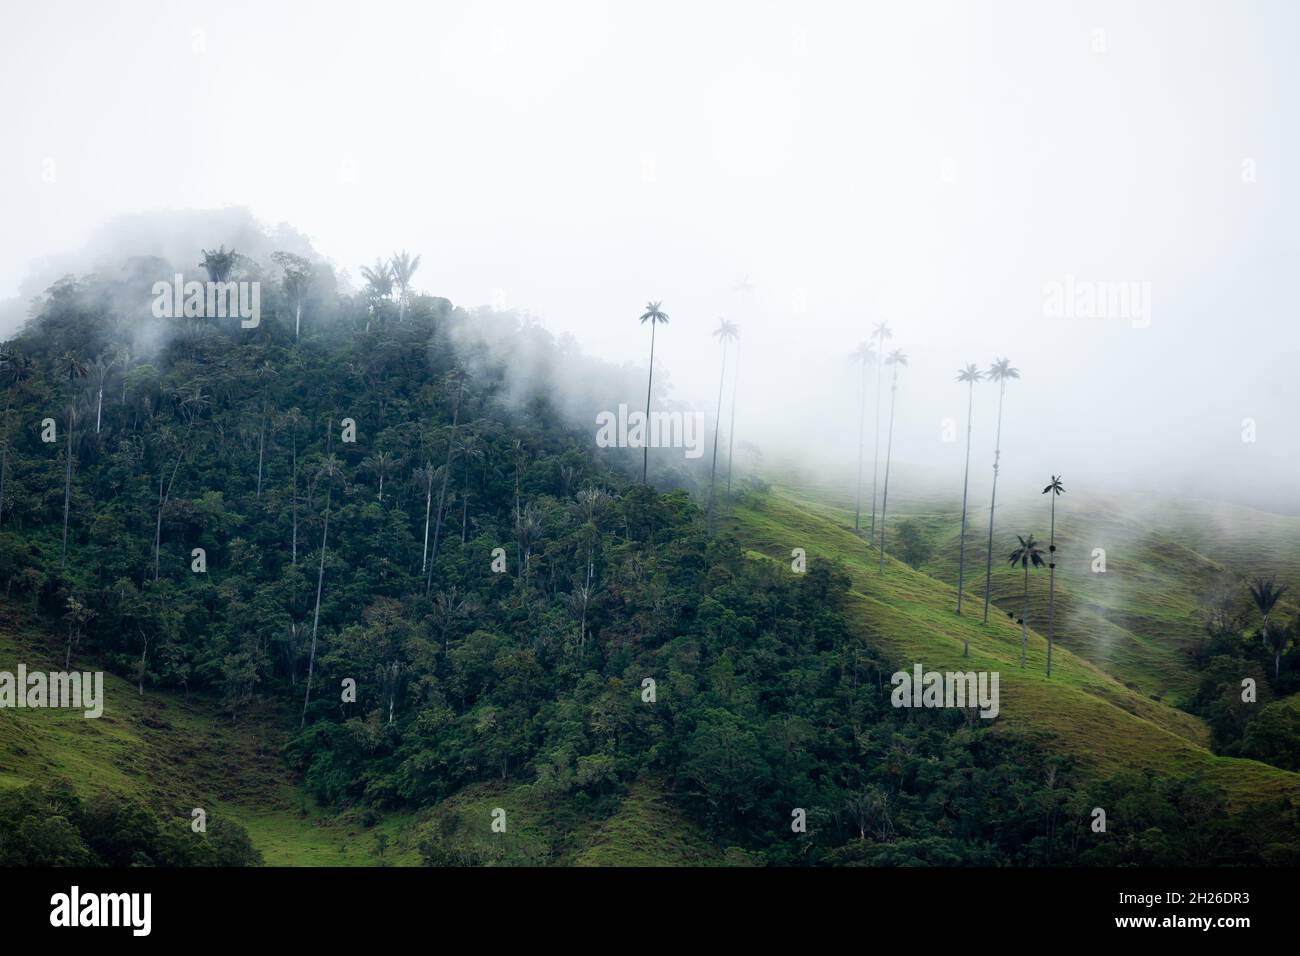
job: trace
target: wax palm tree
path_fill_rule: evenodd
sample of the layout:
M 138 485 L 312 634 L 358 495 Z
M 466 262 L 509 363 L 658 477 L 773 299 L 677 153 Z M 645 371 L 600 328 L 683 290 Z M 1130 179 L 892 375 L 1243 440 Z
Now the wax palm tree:
M 259 500 L 262 487 L 265 442 L 269 413 L 269 391 L 273 380 L 278 374 L 274 366 L 268 361 L 264 361 L 254 370 L 253 377 L 261 385 L 262 399 L 262 412 L 259 422 L 259 444 L 257 477 L 255 498 Z
M 91 368 L 97 389 L 96 410 L 96 425 L 95 430 L 96 434 L 101 433 L 103 397 L 106 381 L 111 373 L 114 366 L 118 364 L 119 359 L 117 354 L 105 353 L 96 358 L 92 364 Z
M 892 436 L 897 387 L 898 372 L 899 368 L 908 364 L 907 356 L 900 350 L 893 350 L 886 361 L 893 369 L 891 383 L 891 397 L 885 477 L 881 508 L 880 563 L 879 570 L 883 575 L 884 550 L 886 527 L 886 515 L 890 468 L 890 462 L 892 455 Z
M 332 488 L 334 479 L 341 471 L 340 461 L 331 453 L 324 460 L 317 476 L 325 480 L 327 493 L 324 514 L 320 561 L 309 657 L 309 669 L 307 677 L 303 711 L 300 723 L 300 729 L 304 727 L 311 691 L 317 645 L 320 606 L 323 587 L 323 577 L 327 550 L 329 518 L 332 500 Z
M 30 358 L 9 345 L 0 346 L 0 379 L 5 387 L 5 400 L 2 417 L 0 417 L 0 519 L 3 519 L 5 487 L 8 465 L 8 455 L 10 440 L 10 412 L 15 389 L 32 374 L 33 363 Z
M 281 417 L 281 425 L 288 428 L 291 433 L 291 510 L 292 516 L 291 559 L 292 566 L 296 568 L 296 562 L 298 538 L 298 503 L 297 490 L 298 456 L 297 436 L 299 428 L 308 421 L 295 405 Z
M 1298 632 L 1293 628 L 1289 628 L 1274 621 L 1269 623 L 1262 631 L 1263 642 L 1268 649 L 1273 652 L 1275 663 L 1275 682 L 1280 674 L 1280 659 L 1288 643 L 1294 639 Z
M 1257 577 L 1250 584 L 1250 596 L 1264 618 L 1264 627 L 1268 627 L 1268 616 L 1273 613 L 1273 609 L 1281 598 L 1287 591 L 1288 585 L 1278 585 L 1273 583 L 1273 579 Z
M 1013 567 L 1019 563 L 1024 569 L 1023 607 L 1020 622 L 1022 629 L 1022 637 L 1020 659 L 1020 667 L 1024 669 L 1027 642 L 1028 575 L 1031 565 L 1035 568 L 1041 567 L 1044 563 L 1039 545 L 1031 534 L 1026 538 L 1018 535 L 1019 546 L 1010 556 L 1010 562 Z
M 719 340 L 722 345 L 722 358 L 717 409 L 715 420 L 715 435 L 710 480 L 710 487 L 708 513 L 708 529 L 711 534 L 714 517 L 715 485 L 723 388 L 725 380 L 726 361 L 728 344 L 737 338 L 738 332 L 735 324 L 725 319 L 720 319 L 718 328 L 713 332 L 713 336 Z
M 739 356 L 740 347 L 738 327 L 735 334 L 736 343 L 735 360 L 733 364 L 733 389 L 731 401 L 729 432 L 729 446 L 727 464 L 727 479 L 724 509 L 729 515 L 732 482 L 735 429 L 736 403 L 738 388 Z
M 963 592 L 964 572 L 964 537 L 967 525 L 967 507 L 973 407 L 973 386 L 983 379 L 983 374 L 974 363 L 969 363 L 957 373 L 957 381 L 968 384 L 968 422 L 963 489 L 961 528 L 959 539 L 959 577 L 957 587 L 956 613 L 960 615 Z M 963 655 L 968 657 L 969 638 L 966 638 Z
M 394 465 L 395 457 L 390 451 L 380 451 L 362 460 L 362 467 L 378 477 L 378 502 L 382 506 L 383 487 L 386 474 Z
M 299 339 L 303 304 L 311 282 L 313 268 L 309 259 L 289 252 L 279 251 L 272 254 L 272 261 L 280 267 L 283 273 L 283 288 L 286 295 L 294 304 L 295 318 L 295 341 Z
M 864 340 L 850 356 L 851 360 L 861 365 L 859 429 L 859 448 L 856 493 L 855 498 L 855 531 L 860 531 L 860 511 L 865 440 L 865 419 L 867 370 L 875 358 L 875 352 L 870 342 Z
M 417 255 L 412 258 L 404 249 L 401 253 L 394 254 L 391 263 L 391 272 L 399 293 L 399 322 L 403 320 L 405 307 L 408 303 L 413 276 L 420 264 L 421 257 Z
M 199 265 L 204 268 L 212 282 L 227 282 L 239 257 L 238 253 L 233 249 L 227 252 L 222 244 L 218 251 L 202 250 L 203 258 Z
M 65 568 L 70 507 L 70 489 L 72 469 L 73 437 L 75 414 L 76 382 L 88 374 L 87 365 L 75 354 L 68 350 L 57 360 L 57 369 L 61 377 L 68 381 L 68 437 L 65 474 L 65 497 L 63 513 L 63 525 L 60 568 Z
M 424 466 L 414 469 L 412 479 L 426 490 L 426 516 L 423 541 L 421 573 L 423 577 L 428 565 L 428 549 L 432 507 L 432 488 L 435 481 L 440 475 L 442 469 L 435 469 L 430 460 Z
M 1052 657 L 1054 622 L 1054 577 L 1056 549 L 1054 542 L 1055 512 L 1055 498 L 1066 492 L 1059 476 L 1053 474 L 1048 486 L 1043 489 L 1042 494 L 1051 493 L 1051 529 L 1049 541 L 1049 584 L 1047 666 L 1046 673 L 1050 678 Z
M 871 521 L 869 535 L 869 545 L 874 536 L 877 494 L 877 489 L 881 403 L 881 390 L 883 381 L 882 366 L 885 356 L 884 341 L 893 337 L 887 322 L 880 322 L 873 328 L 872 337 L 876 339 L 877 377 L 877 391 L 875 433 L 875 447 L 873 457 L 873 488 Z
M 643 435 L 643 484 L 647 484 L 648 466 L 648 437 L 651 395 L 653 376 L 653 367 L 655 336 L 655 327 L 659 324 L 667 324 L 670 317 L 661 310 L 662 301 L 652 301 L 647 304 L 645 312 L 640 316 L 640 321 L 643 325 L 649 320 L 652 330 L 649 372 L 647 392 L 645 431 Z
M 999 382 L 999 397 L 994 461 L 993 466 L 993 483 L 990 510 L 988 542 L 986 552 L 986 576 L 983 617 L 982 622 L 987 623 L 990 598 L 992 549 L 997 480 L 999 471 L 1000 453 L 1000 438 L 1002 419 L 1002 413 L 1007 381 L 1019 378 L 1019 370 L 1011 367 L 1008 359 L 997 359 L 987 373 L 990 380 Z
M 377 258 L 373 267 L 361 267 L 360 271 L 370 288 L 371 295 L 374 300 L 379 301 L 387 298 L 392 294 L 394 278 L 391 264 Z

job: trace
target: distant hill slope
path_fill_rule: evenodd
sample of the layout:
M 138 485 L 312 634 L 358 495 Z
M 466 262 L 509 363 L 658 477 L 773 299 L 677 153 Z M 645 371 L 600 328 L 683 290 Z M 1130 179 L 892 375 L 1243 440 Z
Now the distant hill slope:
M 1105 775 L 1128 768 L 1168 774 L 1200 773 L 1225 790 L 1235 805 L 1283 795 L 1300 798 L 1300 775 L 1254 761 L 1220 757 L 1209 752 L 1207 728 L 1196 718 L 1128 686 L 1066 645 L 1054 648 L 1053 676 L 1045 677 L 1046 639 L 1034 629 L 1030 631 L 1026 670 L 1019 670 L 1020 628 L 1002 612 L 991 614 L 987 627 L 979 622 L 982 599 L 968 561 L 970 612 L 955 616 L 953 587 L 886 556 L 884 575 L 877 574 L 875 559 L 851 529 L 851 515 L 783 491 L 735 506 L 731 527 L 753 552 L 788 564 L 792 548 L 805 548 L 809 561 L 841 560 L 852 578 L 854 609 L 864 640 L 901 663 L 921 662 L 928 669 L 987 669 L 1001 672 L 1001 718 L 1008 726 L 1051 734 L 1056 750 L 1076 756 L 1090 772 Z M 1131 647 L 1143 669 L 1157 668 L 1170 660 L 1169 652 L 1131 637 Z M 1134 607 L 1156 620 L 1183 610 L 1166 590 L 1155 590 L 1155 608 Z M 994 597 L 1005 598 L 1012 592 L 1011 572 L 999 572 Z M 1125 599 L 1133 601 L 1146 589 L 1133 580 Z M 970 638 L 970 658 L 962 658 L 963 640 Z M 1185 686 L 1185 679 L 1176 676 L 1169 686 Z M 1122 569 L 1128 564 L 1121 553 L 1115 567 Z
M 265 705 L 255 707 L 235 724 L 210 697 L 149 689 L 143 698 L 129 681 L 105 672 L 105 711 L 99 719 L 85 719 L 78 710 L 7 710 L 0 714 L 0 787 L 18 787 L 56 777 L 67 778 L 84 796 L 108 788 L 187 819 L 192 808 L 203 807 L 211 820 L 224 813 L 242 825 L 269 866 L 334 866 L 421 865 L 419 842 L 427 813 L 355 810 L 340 815 L 319 807 L 294 779 L 280 752 L 293 724 L 292 714 Z M 558 820 L 525 786 L 469 786 L 440 805 L 444 813 L 475 822 L 461 827 L 452 842 L 455 850 L 476 862 L 641 866 L 704 865 L 722 863 L 725 855 L 664 799 L 661 781 L 636 781 L 608 815 Z M 51 637 L 25 624 L 12 606 L 0 605 L 0 671 L 14 672 L 20 660 L 32 669 L 62 670 L 62 658 Z M 489 810 L 502 802 L 512 808 L 511 835 L 505 842 L 488 837 Z M 506 847 L 502 858 L 481 856 L 482 848 Z M 74 669 L 98 669 L 99 664 L 74 657 Z M 739 851 L 728 862 L 745 862 Z

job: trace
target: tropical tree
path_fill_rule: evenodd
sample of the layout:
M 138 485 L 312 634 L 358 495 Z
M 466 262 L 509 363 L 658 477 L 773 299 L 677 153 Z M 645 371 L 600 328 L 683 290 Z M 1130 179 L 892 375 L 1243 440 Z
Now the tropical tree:
M 880 562 L 879 569 L 883 575 L 884 549 L 885 544 L 887 497 L 889 484 L 890 464 L 892 453 L 892 436 L 896 398 L 898 373 L 900 367 L 906 366 L 908 362 L 906 355 L 900 350 L 895 350 L 890 353 L 886 363 L 892 366 L 891 389 L 891 397 L 885 477 L 881 508 Z
M 652 301 L 647 304 L 645 312 L 640 316 L 640 321 L 643 325 L 649 320 L 652 330 L 645 421 L 645 427 L 647 431 L 643 434 L 643 470 L 642 483 L 647 484 L 649 439 L 648 434 L 650 416 L 650 403 L 652 390 L 655 331 L 657 324 L 668 324 L 669 316 L 661 310 L 662 301 Z
M 883 383 L 884 342 L 893 334 L 887 323 L 882 321 L 875 326 L 871 336 L 876 339 L 877 377 L 876 416 L 873 461 L 873 483 L 872 512 L 868 544 L 874 539 L 876 509 L 881 405 L 881 390 Z
M 1271 577 L 1267 579 L 1256 576 L 1249 585 L 1249 591 L 1251 597 L 1262 616 L 1262 630 L 1266 631 L 1269 624 L 1269 616 L 1282 596 L 1288 589 L 1287 585 L 1278 586 Z
M 282 251 L 273 253 L 272 259 L 281 269 L 284 275 L 283 285 L 286 296 L 293 302 L 295 315 L 295 341 L 299 338 L 303 306 L 311 281 L 313 269 L 310 261 L 304 257 Z
M 299 729 L 305 727 L 305 721 L 311 693 L 317 642 L 320 608 L 323 586 L 323 577 L 327 551 L 329 522 L 332 499 L 332 487 L 334 478 L 341 472 L 341 466 L 337 458 L 331 454 L 325 458 L 317 476 L 325 480 L 327 493 L 324 512 L 321 550 L 309 656 L 309 667 L 307 676 L 303 710 Z
M 0 417 L 0 521 L 3 517 L 5 489 L 10 445 L 10 411 L 15 391 L 21 382 L 25 381 L 31 374 L 33 364 L 30 358 L 8 345 L 0 346 L 0 380 L 5 386 L 5 400 L 2 417 Z
M 362 467 L 378 477 L 378 502 L 382 506 L 384 481 L 387 471 L 393 467 L 395 456 L 389 451 L 378 451 L 373 455 L 369 456 L 362 461 Z
M 360 272 L 370 288 L 371 297 L 377 302 L 387 298 L 392 294 L 394 278 L 391 264 L 377 258 L 373 267 L 361 267 Z
M 227 282 L 239 257 L 238 253 L 233 249 L 227 252 L 223 243 L 217 251 L 202 249 L 203 258 L 199 264 L 207 273 L 211 282 Z
M 292 516 L 291 565 L 296 567 L 296 563 L 298 536 L 298 508 L 297 485 L 298 463 L 298 448 L 297 437 L 299 428 L 307 421 L 297 407 L 293 407 L 281 417 L 282 426 L 290 429 L 291 439 L 291 510 Z
M 95 430 L 96 434 L 101 433 L 103 397 L 106 380 L 111 373 L 114 366 L 118 363 L 117 355 L 104 354 L 96 358 L 92 364 L 91 368 L 96 386 L 97 393 L 96 408 L 96 425 Z
M 408 303 L 413 277 L 419 266 L 421 257 L 417 255 L 412 257 L 404 250 L 394 255 L 391 261 L 390 270 L 395 284 L 399 293 L 399 322 L 404 319 L 404 312 Z
M 1051 674 L 1054 622 L 1054 577 L 1056 549 L 1054 542 L 1055 512 L 1055 498 L 1066 492 L 1059 476 L 1053 474 L 1048 486 L 1043 489 L 1042 494 L 1051 493 L 1051 529 L 1049 541 L 1049 590 L 1048 613 L 1047 676 Z
M 968 384 L 968 423 L 963 486 L 963 497 L 960 535 L 959 540 L 959 575 L 957 589 L 956 613 L 960 615 L 963 594 L 964 576 L 964 538 L 967 525 L 967 506 L 973 407 L 973 386 L 983 379 L 983 374 L 974 363 L 969 363 L 957 373 L 957 381 Z M 965 641 L 963 656 L 968 656 L 969 636 Z
M 875 357 L 875 352 L 870 342 L 863 341 L 849 357 L 861 365 L 859 426 L 859 448 L 856 491 L 855 498 L 855 531 L 860 531 L 860 513 L 863 467 L 865 448 L 865 417 L 867 372 Z
M 448 441 L 446 462 L 442 470 L 442 481 L 434 523 L 434 537 L 428 565 L 425 591 L 426 595 L 430 592 L 434 566 L 438 556 L 443 520 L 443 513 L 448 483 L 452 469 L 453 456 L 457 446 L 458 422 L 464 388 L 464 373 L 459 370 L 455 373 L 458 381 L 457 393 Z
M 711 534 L 714 516 L 715 485 L 721 414 L 721 407 L 726 368 L 727 346 L 738 337 L 738 331 L 735 324 L 725 319 L 720 319 L 718 328 L 713 332 L 713 336 L 719 340 L 722 345 L 722 360 L 719 384 L 717 411 L 715 419 L 715 434 L 710 479 L 710 486 L 708 512 L 708 529 Z
M 1281 625 L 1275 621 L 1267 624 L 1262 631 L 1263 644 L 1274 654 L 1275 670 L 1275 682 L 1280 674 L 1280 659 L 1287 646 L 1297 635 L 1297 630 Z
M 85 378 L 88 373 L 85 363 L 73 352 L 67 351 L 58 359 L 57 368 L 60 374 L 68 382 L 68 438 L 66 456 L 65 481 L 65 496 L 63 514 L 63 525 L 60 568 L 65 568 L 70 507 L 70 487 L 71 483 L 75 410 L 76 382 L 80 379 Z
M 187 451 L 190 433 L 200 413 L 211 404 L 198 383 L 190 383 L 186 387 L 178 404 L 178 408 L 186 422 L 186 427 L 178 444 L 177 456 L 169 478 L 164 485 L 166 458 L 159 476 L 159 495 L 156 516 L 154 581 L 159 580 L 162 518 L 170 497 L 178 472 Z M 171 429 L 164 426 L 159 430 L 157 438 L 164 449 L 172 440 Z
M 1027 644 L 1028 573 L 1031 565 L 1035 568 L 1043 566 L 1042 551 L 1031 533 L 1027 538 L 1018 535 L 1019 547 L 1011 553 L 1010 562 L 1013 567 L 1019 563 L 1024 569 L 1024 582 L 1022 614 L 1020 620 L 1022 635 L 1020 658 L 1020 667 L 1024 669 Z
M 432 505 L 432 486 L 438 476 L 440 469 L 435 469 L 430 460 L 425 465 L 414 469 L 412 477 L 417 484 L 423 487 L 426 492 L 426 511 L 422 555 L 421 574 L 425 574 L 428 564 L 428 550 Z
M 270 386 L 277 373 L 273 365 L 267 361 L 263 361 L 254 371 L 254 377 L 261 386 L 262 395 L 261 410 L 259 421 L 258 466 L 255 498 L 259 499 L 262 487 L 265 441 L 268 422 L 270 395 Z
M 735 360 L 733 364 L 733 390 L 731 398 L 731 405 L 729 429 L 729 446 L 727 464 L 727 481 L 724 508 L 729 515 L 732 482 L 735 429 L 736 402 L 738 389 L 739 355 L 740 347 L 738 327 L 736 333 L 736 343 Z
M 986 576 L 983 613 L 982 622 L 987 624 L 991 585 L 991 569 L 997 480 L 999 471 L 1000 453 L 1000 438 L 1003 407 L 1007 381 L 1019 378 L 1019 370 L 1011 367 L 1008 359 L 996 359 L 987 374 L 990 379 L 999 383 L 999 397 L 995 446 L 995 456 L 993 466 L 993 481 L 989 521 L 989 531 L 986 552 Z

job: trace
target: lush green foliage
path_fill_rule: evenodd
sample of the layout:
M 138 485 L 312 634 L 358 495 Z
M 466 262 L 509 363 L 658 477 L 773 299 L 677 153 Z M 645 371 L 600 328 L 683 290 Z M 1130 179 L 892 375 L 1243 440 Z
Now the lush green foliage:
M 394 297 L 382 282 L 356 298 L 336 293 L 325 269 L 317 269 L 298 337 L 299 284 L 272 282 L 259 328 L 187 319 L 150 321 L 142 290 L 155 276 L 140 262 L 124 279 L 66 282 L 50 291 L 37 319 L 6 351 L 0 506 L 0 576 L 7 595 L 65 628 L 69 655 L 95 654 L 147 692 L 160 686 L 219 693 L 233 721 L 256 695 L 302 701 L 303 726 L 286 755 L 317 797 L 331 806 L 432 807 L 483 781 L 529 785 L 531 795 L 573 815 L 602 815 L 625 788 L 652 777 L 685 817 L 749 860 L 777 863 L 1053 864 L 1181 859 L 1199 853 L 1200 832 L 1165 826 L 1160 841 L 1116 842 L 1101 853 L 1088 828 L 1092 784 L 1047 746 L 954 712 L 904 712 L 889 706 L 890 663 L 871 651 L 844 611 L 849 577 L 824 560 L 802 575 L 747 557 L 732 538 L 712 534 L 686 491 L 661 493 L 616 474 L 543 394 L 521 392 L 472 326 L 488 321 L 499 338 L 525 334 L 519 322 L 455 310 L 443 299 Z M 105 797 L 87 810 L 62 791 L 9 794 L 4 805 L 28 838 L 12 851 L 17 862 L 200 862 L 235 859 L 245 845 L 234 837 L 187 858 L 141 808 Z M 493 862 L 492 850 L 456 841 L 456 819 L 435 813 L 421 848 L 428 862 Z M 1163 819 L 1189 794 L 1221 810 L 1222 795 L 1200 783 L 1178 783 L 1143 802 L 1124 789 L 1135 819 Z M 1228 820 L 1221 862 L 1244 861 L 1240 831 Z M 1274 859 L 1289 858 L 1294 824 L 1268 837 Z M 542 365 L 559 361 L 561 346 L 534 336 Z M 33 808 L 54 802 L 53 822 L 32 830 Z M 44 419 L 56 420 L 58 442 L 41 441 Z M 791 831 L 794 810 L 807 811 L 807 833 Z

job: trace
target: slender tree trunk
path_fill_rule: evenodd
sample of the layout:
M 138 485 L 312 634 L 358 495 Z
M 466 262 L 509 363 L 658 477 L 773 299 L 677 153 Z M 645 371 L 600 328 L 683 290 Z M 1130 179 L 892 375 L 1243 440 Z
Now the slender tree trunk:
M 986 577 L 982 623 L 987 623 L 990 599 L 994 522 L 997 480 L 999 472 L 1000 452 L 1000 434 L 1002 419 L 1003 404 L 1005 393 L 1005 380 L 1001 380 L 1000 387 L 995 446 L 995 460 L 993 466 L 993 480 L 990 509 L 988 538 L 986 554 Z
M 103 385 L 102 382 L 98 390 L 96 424 L 96 434 L 99 434 L 101 430 L 103 397 Z
M 961 525 L 959 541 L 959 576 L 957 588 L 957 596 L 956 613 L 961 614 L 962 593 L 964 578 L 964 538 L 967 525 L 967 510 L 969 469 L 972 427 L 973 403 L 973 388 L 974 384 L 972 380 L 969 384 L 968 399 L 968 424 L 966 448 Z M 968 656 L 969 636 L 965 641 L 963 656 Z
M 314 662 L 317 646 L 317 639 L 320 608 L 323 584 L 323 575 L 325 562 L 332 490 L 332 478 L 330 483 L 327 487 L 327 497 L 322 537 L 321 555 L 318 573 L 318 579 L 309 658 L 309 669 L 307 677 L 303 711 L 300 723 L 300 730 L 305 726 L 305 720 L 310 700 L 312 681 L 314 670 Z
M 898 366 L 894 365 L 894 379 L 889 386 L 889 439 L 885 447 L 885 492 L 880 502 L 880 573 L 885 574 L 885 509 L 889 503 L 889 463 L 894 453 L 894 404 L 898 397 Z
M 469 490 L 469 456 L 466 455 L 463 471 L 462 510 L 462 530 L 461 541 L 462 545 L 466 543 L 467 539 L 467 521 Z
M 70 507 L 70 487 L 72 467 L 72 443 L 75 411 L 74 406 L 70 404 L 69 409 L 69 419 L 67 453 L 65 480 L 65 497 L 63 513 L 63 526 L 60 569 L 63 570 L 66 566 L 66 559 L 67 541 Z
M 878 463 L 881 404 L 881 398 L 883 382 L 883 336 L 878 336 L 877 373 L 877 399 L 875 409 L 875 427 L 873 461 L 873 478 L 872 511 L 868 543 L 869 547 L 874 538 L 877 495 Z
M 0 451 L 0 521 L 2 523 L 4 507 L 5 482 L 7 471 L 8 438 L 6 433 L 4 446 Z
M 862 484 L 862 477 L 865 447 L 865 420 L 867 365 L 864 360 L 862 367 L 860 386 L 859 444 L 859 448 L 855 505 L 855 532 L 860 530 L 860 519 Z
M 162 478 L 160 474 L 160 495 L 156 522 L 155 545 L 155 581 L 159 580 L 161 527 L 161 522 L 163 511 L 170 497 L 170 493 L 183 458 L 187 446 L 189 425 L 187 427 L 186 435 L 183 440 L 170 478 L 167 483 L 165 493 L 163 487 Z
M 1046 673 L 1050 678 L 1052 658 L 1054 622 L 1054 574 L 1055 568 L 1054 519 L 1056 493 L 1053 489 L 1050 493 L 1052 497 L 1051 510 L 1051 528 L 1049 542 L 1049 588 L 1047 660 Z
M 266 410 L 264 405 L 260 423 L 259 436 L 259 452 L 257 478 L 256 493 L 255 498 L 259 501 L 262 487 L 265 436 L 266 424 Z
M 736 405 L 738 382 L 739 358 L 740 345 L 738 341 L 736 358 L 733 369 L 733 386 L 729 430 L 729 447 L 727 463 L 727 476 L 726 495 L 724 503 L 724 509 L 729 516 L 730 507 L 732 480 Z
M 452 430 L 448 440 L 447 456 L 435 519 L 434 539 L 430 555 L 428 575 L 426 582 L 426 595 L 430 592 L 433 569 L 438 554 L 446 491 L 451 469 L 458 423 L 459 410 L 463 393 L 463 384 L 464 378 L 461 374 L 453 416 Z
M 1027 618 L 1028 596 L 1028 575 L 1029 565 L 1027 560 L 1024 565 L 1024 580 L 1023 601 L 1021 621 L 1022 631 L 1022 639 L 1020 653 L 1020 668 L 1024 670 L 1027 641 Z
M 428 479 L 426 483 L 426 519 L 423 539 L 422 562 L 421 571 L 423 576 L 426 570 L 427 564 L 431 511 L 433 474 L 430 460 L 427 464 Z
M 715 485 L 721 416 L 721 406 L 725 376 L 727 344 L 724 338 L 721 370 L 718 395 L 717 412 L 715 419 L 715 434 L 711 469 L 708 514 L 708 531 L 711 535 L 714 519 L 715 493 Z
M 645 419 L 645 430 L 643 434 L 643 484 L 647 484 L 650 417 L 650 406 L 653 375 L 653 367 L 655 336 L 657 322 L 655 318 L 651 316 L 652 337 L 648 380 Z
M 147 666 L 148 638 L 141 629 L 140 631 L 143 641 L 143 648 L 138 673 L 138 692 L 139 696 L 143 697 L 143 681 Z
M 291 484 L 292 536 L 291 565 L 296 568 L 297 543 L 298 539 L 298 505 L 296 480 L 297 474 L 296 431 L 296 423 L 292 428 L 292 475 Z

